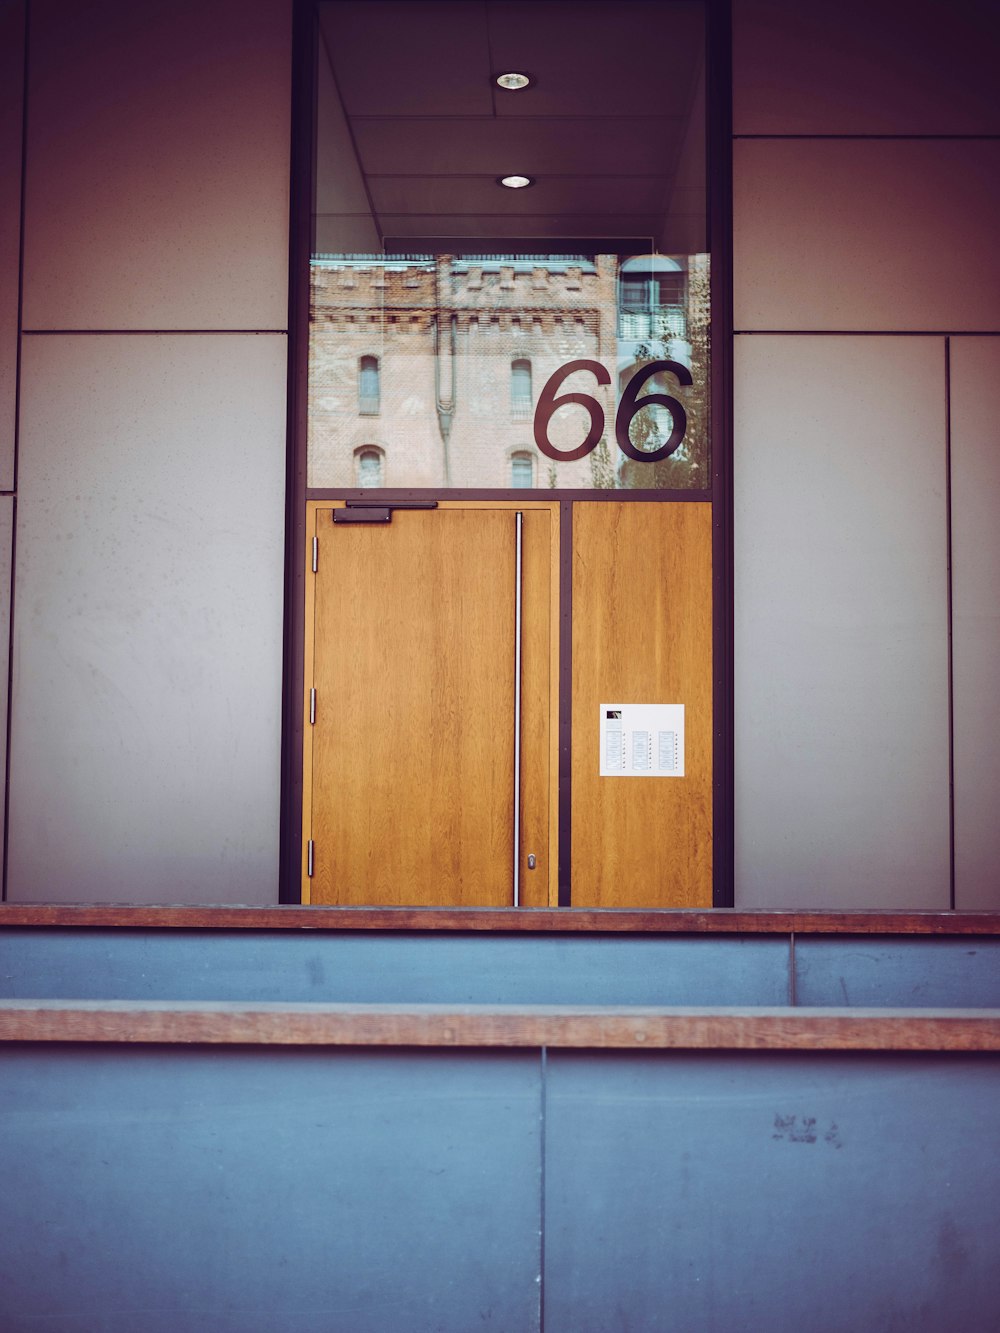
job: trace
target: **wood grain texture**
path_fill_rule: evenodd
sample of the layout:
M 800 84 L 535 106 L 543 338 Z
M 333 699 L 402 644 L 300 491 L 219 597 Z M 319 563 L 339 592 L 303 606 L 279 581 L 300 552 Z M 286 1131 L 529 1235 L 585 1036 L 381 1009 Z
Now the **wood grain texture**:
M 514 515 L 506 512 L 396 511 L 390 525 L 329 527 L 320 533 L 320 568 L 316 579 L 314 678 L 318 713 L 313 731 L 312 832 L 315 848 L 312 901 L 362 904 L 421 903 L 500 905 L 512 902 L 514 742 Z
M 557 843 L 553 834 L 555 742 L 550 724 L 559 683 L 553 673 L 553 546 L 558 543 L 557 508 L 551 502 L 445 503 L 433 512 L 398 511 L 386 527 L 333 528 L 331 506 L 309 506 L 320 544 L 319 573 L 307 572 L 303 852 L 304 903 L 498 905 L 512 902 L 515 509 L 523 514 L 522 763 L 521 902 L 542 907 L 557 900 Z M 309 688 L 317 687 L 317 724 L 308 725 Z M 308 838 L 315 840 L 314 876 L 304 872 Z M 529 852 L 537 859 L 534 871 L 526 867 Z
M 712 536 L 710 504 L 601 503 L 573 505 L 572 902 L 578 907 L 708 907 L 712 900 Z M 599 777 L 599 705 L 607 703 L 679 703 L 685 705 L 685 774 L 684 778 Z
M 522 629 L 522 749 L 520 877 L 522 907 L 558 906 L 558 719 L 559 705 L 559 502 L 545 501 L 442 500 L 439 509 L 521 511 L 523 518 Z M 527 860 L 529 853 L 536 857 L 535 869 L 529 871 Z
M 550 885 L 558 898 L 558 859 L 550 847 L 550 829 L 557 826 L 557 819 L 550 817 L 552 762 L 550 742 L 550 722 L 558 715 L 551 708 L 551 518 L 548 512 L 522 511 L 523 533 L 522 614 L 522 675 L 521 718 L 522 758 L 521 781 L 520 904 L 527 907 L 545 907 L 551 902 Z M 535 855 L 535 868 L 528 869 L 528 854 Z
M 555 933 L 781 935 L 940 936 L 1000 936 L 1000 912 L 767 911 L 659 909 L 455 909 L 396 907 L 383 908 L 281 905 L 270 907 L 127 906 L 83 904 L 29 905 L 0 903 L 0 929 L 102 930 L 115 929 L 143 930 L 361 931 L 472 932 L 528 934 Z
M 136 1044 L 368 1046 L 557 1047 L 578 1049 L 980 1051 L 1000 1050 L 1000 1010 L 874 1010 L 532 1006 L 362 1005 L 0 1000 L 0 1042 L 70 1042 Z

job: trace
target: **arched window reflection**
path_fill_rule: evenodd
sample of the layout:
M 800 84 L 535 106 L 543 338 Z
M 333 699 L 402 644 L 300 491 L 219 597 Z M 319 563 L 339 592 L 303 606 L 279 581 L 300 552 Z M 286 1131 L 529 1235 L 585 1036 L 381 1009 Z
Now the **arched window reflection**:
M 685 338 L 687 334 L 686 303 L 686 275 L 677 260 L 662 254 L 632 257 L 622 264 L 619 281 L 619 337 L 634 339 L 661 338 Z
M 531 489 L 534 484 L 534 458 L 532 454 L 526 451 L 518 451 L 511 456 L 511 487 Z
M 374 447 L 368 446 L 356 452 L 356 477 L 357 485 L 362 488 L 376 488 L 383 485 L 383 454 L 381 450 Z

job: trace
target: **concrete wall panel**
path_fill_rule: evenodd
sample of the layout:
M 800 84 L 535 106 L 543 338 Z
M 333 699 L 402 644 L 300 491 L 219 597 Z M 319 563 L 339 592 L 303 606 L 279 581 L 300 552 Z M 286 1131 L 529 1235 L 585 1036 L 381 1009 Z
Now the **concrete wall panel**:
M 26 337 L 22 373 L 22 448 L 19 504 L 8 895 L 18 901 L 274 902 L 277 896 L 278 785 L 281 666 L 286 345 L 283 336 L 47 336 Z
M 734 144 L 734 277 L 735 327 L 739 330 L 995 331 L 1000 328 L 1000 264 L 995 221 L 1000 211 L 1000 141 L 853 140 L 743 140 Z
M 1000 599 L 1000 425 L 1000 338 L 951 340 L 952 500 L 956 905 L 965 909 L 1000 909 L 1000 693 Z
M 102 998 L 360 1003 L 682 1005 L 780 1005 L 789 1001 L 789 943 L 785 937 L 566 935 L 443 934 L 313 930 L 206 932 L 176 930 L 134 931 L 3 929 L 0 921 L 0 997 Z
M 944 347 L 941 339 L 746 337 L 737 339 L 735 421 L 735 716 L 736 906 L 743 908 L 946 908 L 949 903 L 949 820 Z
M 870 1008 L 1000 1008 L 1000 940 L 973 936 L 955 936 L 949 938 L 796 934 L 794 947 L 795 991 L 797 1005 Z
M 0 491 L 13 489 L 14 465 L 20 251 L 22 127 L 24 49 L 24 0 L 0 0 Z
M 83 6 L 66 0 L 33 0 L 31 15 L 25 255 L 24 327 L 38 329 L 281 329 L 287 324 L 287 270 L 291 0 L 159 0 L 99 0 Z
M 734 0 L 734 129 L 736 134 L 971 134 L 1000 132 L 1000 103 L 996 95 L 996 72 L 1000 59 L 1000 11 L 993 0 L 955 0 L 945 8 L 936 0 L 912 0 L 904 7 L 895 0 L 843 0 L 835 6 L 790 0 Z
M 1000 1087 L 1000 1062 L 995 1055 L 927 1057 L 804 1053 L 586 1053 L 549 1050 L 546 1064 L 545 1329 L 565 1333 L 677 1330 L 723 1333 L 776 1333 L 885 1331 L 993 1333 L 1000 1292 L 994 1237 L 1000 1222 L 1000 1130 L 994 1108 Z
M 0 1157 L 6 1225 L 0 1231 L 0 1326 L 8 1333 L 35 1328 L 114 1333 L 465 1333 L 484 1327 L 515 1333 L 539 1330 L 540 1283 L 541 1077 L 538 1052 L 400 1052 L 240 1049 L 80 1049 L 61 1052 L 0 1048 Z

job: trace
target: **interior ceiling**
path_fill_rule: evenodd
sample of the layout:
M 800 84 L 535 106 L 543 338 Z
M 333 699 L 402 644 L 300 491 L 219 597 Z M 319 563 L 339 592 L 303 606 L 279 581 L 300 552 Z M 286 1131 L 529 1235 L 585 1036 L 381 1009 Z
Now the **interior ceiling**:
M 329 220 L 328 235 L 363 235 L 365 224 L 380 241 L 395 237 L 640 237 L 682 239 L 704 233 L 703 14 L 698 0 L 637 0 L 603 3 L 568 0 L 421 0 L 333 0 L 319 5 L 321 33 L 316 212 Z M 529 71 L 537 82 L 520 93 L 496 89 L 492 75 L 508 69 Z M 495 178 L 513 172 L 533 176 L 537 184 L 526 190 L 503 189 Z M 704 249 L 704 245 L 665 245 L 665 250 Z M 348 243 L 334 249 L 365 248 Z

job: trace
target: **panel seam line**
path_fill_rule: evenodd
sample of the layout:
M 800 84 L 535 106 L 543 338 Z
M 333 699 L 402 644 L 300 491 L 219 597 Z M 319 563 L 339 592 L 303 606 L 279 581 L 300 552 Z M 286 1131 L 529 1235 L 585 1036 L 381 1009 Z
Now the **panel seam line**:
M 953 532 L 952 455 L 951 351 L 950 337 L 946 337 L 944 344 L 945 364 L 945 474 L 947 662 L 949 823 L 949 904 L 952 911 L 956 908 L 955 770 L 954 685 Z
M 21 169 L 19 211 L 17 319 L 15 366 L 10 565 L 8 619 L 6 730 L 4 741 L 4 776 L 2 862 L 0 869 L 0 901 L 8 901 L 8 862 L 13 694 L 17 512 L 17 494 L 19 471 L 24 291 L 28 113 L 29 107 L 29 48 L 31 9 L 30 0 L 25 0 L 24 15 L 21 120 Z

